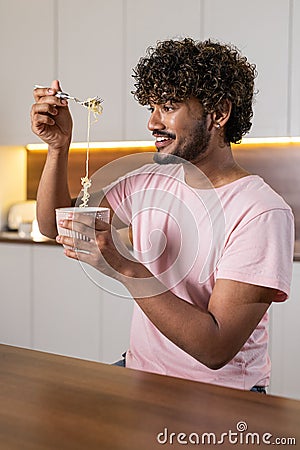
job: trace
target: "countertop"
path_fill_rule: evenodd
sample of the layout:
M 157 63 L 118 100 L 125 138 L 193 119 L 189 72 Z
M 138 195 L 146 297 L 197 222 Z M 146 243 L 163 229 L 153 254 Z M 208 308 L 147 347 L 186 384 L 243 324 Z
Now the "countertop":
M 296 448 L 300 442 L 300 401 L 206 384 L 114 366 L 13 347 L 0 344 L 0 436 L 1 448 L 13 450 L 84 450 L 156 450 L 165 444 L 169 447 L 178 449 L 185 445 L 189 448 L 196 444 L 203 449 L 219 444 L 224 448 L 247 448 L 249 443 L 254 449 L 266 445 L 290 442 Z
M 20 237 L 17 231 L 0 231 L 0 242 L 27 244 L 48 245 L 58 245 L 54 239 L 49 239 L 45 237 L 37 239 L 33 239 L 32 237 Z

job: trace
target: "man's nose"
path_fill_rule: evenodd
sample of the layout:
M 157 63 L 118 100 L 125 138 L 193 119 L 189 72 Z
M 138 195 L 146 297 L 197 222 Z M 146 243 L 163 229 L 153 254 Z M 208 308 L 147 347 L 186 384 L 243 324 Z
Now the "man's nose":
M 154 110 L 151 114 L 151 115 L 148 122 L 148 129 L 151 131 L 157 130 L 161 130 L 165 128 L 165 126 L 164 124 L 159 110 Z

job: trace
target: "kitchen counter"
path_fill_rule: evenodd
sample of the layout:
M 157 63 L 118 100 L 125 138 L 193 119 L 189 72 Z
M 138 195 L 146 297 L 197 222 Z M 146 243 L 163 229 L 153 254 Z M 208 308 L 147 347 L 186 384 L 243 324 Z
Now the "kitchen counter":
M 20 237 L 17 231 L 1 231 L 0 234 L 0 242 L 27 244 L 33 244 L 54 245 L 58 245 L 54 239 L 49 239 L 45 237 L 44 237 L 40 239 L 34 239 L 30 237 L 26 238 Z
M 25 449 L 96 450 L 153 450 L 166 443 L 179 449 L 185 444 L 189 447 L 195 444 L 202 446 L 223 443 L 227 449 L 235 443 L 235 448 L 243 448 L 249 442 L 257 448 L 266 444 L 292 444 L 298 447 L 300 440 L 300 401 L 245 391 L 227 388 L 98 363 L 13 347 L 0 345 L 0 432 L 1 448 L 13 450 Z

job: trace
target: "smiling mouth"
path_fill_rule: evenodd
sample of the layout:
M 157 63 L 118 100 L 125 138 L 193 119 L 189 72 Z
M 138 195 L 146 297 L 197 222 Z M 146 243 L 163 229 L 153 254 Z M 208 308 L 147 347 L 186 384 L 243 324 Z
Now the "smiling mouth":
M 168 146 L 174 141 L 175 137 L 158 135 L 154 135 L 156 139 L 155 141 L 155 145 L 158 151 L 159 151 L 166 148 Z

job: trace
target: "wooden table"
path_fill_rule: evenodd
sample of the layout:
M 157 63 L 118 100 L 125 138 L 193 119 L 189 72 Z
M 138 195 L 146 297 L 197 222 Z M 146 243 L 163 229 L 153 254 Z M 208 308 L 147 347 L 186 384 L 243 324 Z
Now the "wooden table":
M 65 450 L 117 450 L 121 449 L 136 450 L 151 450 L 161 448 L 257 448 L 251 442 L 260 443 L 259 448 L 264 447 L 263 438 L 271 443 L 277 438 L 295 438 L 296 444 L 288 448 L 300 448 L 300 401 L 242 391 L 131 370 L 113 366 L 8 346 L 0 345 L 0 450 L 42 450 L 46 449 Z M 228 433 L 223 438 L 224 443 L 213 445 L 213 440 L 220 441 L 222 433 Z M 239 445 L 232 443 L 238 438 Z M 247 439 L 248 445 L 240 443 Z M 203 433 L 212 433 L 209 437 Z M 203 438 L 207 444 L 201 444 Z

